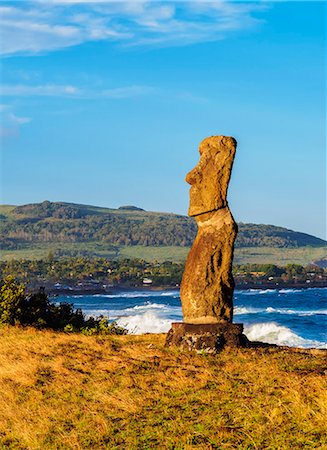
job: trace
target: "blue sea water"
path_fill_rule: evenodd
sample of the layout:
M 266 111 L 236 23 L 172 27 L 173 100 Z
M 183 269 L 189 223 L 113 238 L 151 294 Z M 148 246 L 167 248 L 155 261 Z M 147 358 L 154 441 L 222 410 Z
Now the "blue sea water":
M 234 294 L 234 322 L 244 324 L 244 331 L 250 340 L 259 340 L 265 342 L 300 347 L 326 348 L 327 332 L 327 288 L 311 288 L 307 289 L 251 290 L 236 290 Z M 56 301 L 66 301 L 74 304 L 75 308 L 81 308 L 87 316 L 96 316 L 103 315 L 123 326 L 131 333 L 135 334 L 168 332 L 171 322 L 182 320 L 181 304 L 178 289 L 168 291 L 129 291 L 113 294 L 70 296 L 57 297 Z

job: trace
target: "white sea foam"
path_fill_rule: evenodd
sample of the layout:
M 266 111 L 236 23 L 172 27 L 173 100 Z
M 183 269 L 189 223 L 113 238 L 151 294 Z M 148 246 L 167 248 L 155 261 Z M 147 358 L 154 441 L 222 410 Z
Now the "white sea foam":
M 118 292 L 115 294 L 96 294 L 92 295 L 92 297 L 111 298 L 117 299 L 122 298 L 145 298 L 158 297 L 163 296 L 178 297 L 178 291 L 169 291 L 165 292 L 157 291 L 130 291 L 128 292 Z
M 130 334 L 159 333 L 165 333 L 170 329 L 172 320 L 167 318 L 166 312 L 159 308 L 152 310 L 151 309 L 143 311 L 135 309 L 136 314 L 126 314 L 127 310 L 114 311 L 102 310 L 96 310 L 88 311 L 88 315 L 97 316 L 101 314 L 117 321 L 118 325 L 127 329 Z M 244 326 L 244 332 L 251 341 L 259 341 L 281 345 L 306 348 L 310 347 L 319 348 L 327 348 L 327 346 L 322 342 L 314 340 L 306 339 L 298 335 L 289 328 L 278 324 L 274 322 L 258 323 Z M 181 317 L 176 320 L 182 320 L 180 308 L 175 307 L 175 313 Z M 241 314 L 242 308 L 240 308 L 238 313 Z M 248 308 L 244 308 L 248 312 Z
M 283 314 L 303 316 L 310 316 L 319 314 L 320 315 L 327 315 L 327 309 L 311 310 L 298 310 L 283 308 L 265 307 L 267 308 L 259 308 L 240 306 L 234 306 L 234 314 L 237 315 L 247 314 L 268 313 Z
M 300 310 L 299 315 L 307 316 L 318 315 L 327 315 L 327 310 L 316 310 L 312 311 L 301 311 Z
M 262 290 L 260 290 L 259 289 L 258 294 L 269 294 L 278 292 L 278 290 L 276 289 L 266 289 Z
M 130 316 L 122 317 L 117 320 L 117 324 L 127 329 L 130 334 L 158 333 L 166 333 L 170 329 L 172 320 L 159 317 L 155 312 L 149 311 L 143 314 L 139 314 Z
M 310 347 L 319 348 L 327 348 L 327 346 L 322 342 L 303 338 L 295 333 L 290 329 L 284 326 L 281 326 L 273 322 L 269 322 L 267 323 L 259 323 L 251 325 L 245 325 L 244 332 L 251 341 L 258 341 L 281 345 L 285 345 L 293 347 L 299 347 L 306 348 Z M 172 320 L 160 317 L 156 312 L 148 311 L 143 314 L 139 314 L 118 318 L 117 322 L 119 326 L 126 328 L 130 334 L 159 333 L 165 333 L 170 329 Z
M 254 314 L 259 312 L 263 312 L 265 310 L 263 309 L 249 307 L 239 306 L 234 306 L 234 313 L 235 315 L 248 314 Z
M 173 317 L 177 320 L 182 320 L 182 315 L 181 306 L 175 306 L 157 303 L 146 302 L 142 305 L 137 305 L 128 308 L 118 309 L 111 308 L 109 303 L 107 308 L 103 307 L 98 309 L 97 310 L 96 305 L 88 310 L 84 310 L 87 318 L 91 316 L 96 317 L 102 315 L 112 320 L 117 320 L 115 319 L 130 317 L 138 315 L 139 316 L 148 312 L 152 312 L 157 314 L 164 318 Z
M 314 340 L 305 339 L 295 333 L 290 329 L 286 327 L 277 324 L 273 322 L 266 323 L 259 323 L 251 325 L 244 325 L 244 332 L 250 341 L 259 341 L 273 344 L 284 345 L 294 347 L 299 347 L 306 348 L 310 347 L 321 348 L 327 348 L 327 346 L 322 342 Z
M 163 309 L 167 308 L 167 305 L 163 304 L 152 303 L 150 302 L 146 302 L 145 304 L 141 305 L 137 305 L 133 307 L 129 308 L 128 307 L 125 311 L 141 310 L 152 309 Z
M 295 312 L 291 310 L 281 309 L 277 309 L 272 307 L 268 307 L 264 310 L 268 313 L 278 313 L 282 312 L 287 314 L 288 313 L 293 313 Z
M 280 288 L 279 293 L 284 294 L 296 293 L 300 293 L 303 292 L 303 289 L 281 289 Z
M 236 293 L 239 292 L 246 295 L 251 295 L 264 294 L 268 294 L 277 293 L 278 291 L 278 289 L 251 289 L 247 290 L 236 291 Z
M 327 310 L 323 309 L 319 310 L 297 310 L 282 308 L 278 308 L 268 307 L 264 310 L 268 313 L 273 313 L 286 314 L 304 316 L 310 316 L 319 314 L 321 315 L 325 315 L 327 314 Z
M 166 291 L 168 292 L 163 292 L 159 295 L 162 296 L 166 296 L 178 298 L 179 296 L 179 291 Z
M 327 290 L 327 288 L 325 287 L 321 287 L 317 288 L 315 287 L 307 288 L 309 287 L 303 288 L 279 288 L 277 287 L 273 289 L 241 289 L 243 290 L 236 289 L 235 292 L 236 296 L 239 293 L 247 295 L 266 294 L 272 294 L 270 293 L 284 294 L 303 293 L 315 290 L 321 291 L 323 290 Z

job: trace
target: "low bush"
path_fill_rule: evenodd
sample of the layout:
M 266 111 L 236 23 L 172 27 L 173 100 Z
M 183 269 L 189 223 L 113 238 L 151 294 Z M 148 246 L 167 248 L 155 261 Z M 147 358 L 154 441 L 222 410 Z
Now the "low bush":
M 4 324 L 15 325 L 30 326 L 41 329 L 48 328 L 55 330 L 62 330 L 68 332 L 80 332 L 91 335 L 98 334 L 126 334 L 126 330 L 115 323 L 109 323 L 107 318 L 101 316 L 97 318 L 91 317 L 87 319 L 81 309 L 74 309 L 73 304 L 67 303 L 56 304 L 50 301 L 43 287 L 38 292 L 31 295 L 26 295 L 25 286 L 16 282 L 14 276 L 7 276 L 0 284 L 0 323 Z

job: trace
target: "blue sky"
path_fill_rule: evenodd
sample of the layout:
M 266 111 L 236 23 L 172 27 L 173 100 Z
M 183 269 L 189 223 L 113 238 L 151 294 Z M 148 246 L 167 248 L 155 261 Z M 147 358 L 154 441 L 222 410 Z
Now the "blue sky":
M 188 206 L 188 187 L 184 180 L 185 175 L 198 161 L 198 143 L 207 136 L 216 134 L 233 135 L 239 142 L 229 193 L 229 203 L 237 221 L 274 224 L 325 237 L 325 188 L 326 182 L 325 141 L 325 2 L 252 2 L 246 3 L 196 0 L 183 2 L 129 1 L 38 0 L 34 1 L 0 1 L 1 53 L 1 131 L 2 204 L 22 204 L 46 200 L 74 202 L 114 207 L 131 204 L 151 210 L 186 214 Z

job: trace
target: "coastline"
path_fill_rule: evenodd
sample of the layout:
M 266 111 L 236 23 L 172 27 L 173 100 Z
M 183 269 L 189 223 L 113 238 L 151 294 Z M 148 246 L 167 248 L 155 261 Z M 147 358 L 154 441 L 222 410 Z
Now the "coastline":
M 180 286 L 169 286 L 165 285 L 159 286 L 134 286 L 130 285 L 126 286 L 117 285 L 109 288 L 102 288 L 74 289 L 73 287 L 69 288 L 54 288 L 45 286 L 46 292 L 52 297 L 63 295 L 72 296 L 80 295 L 82 296 L 86 295 L 117 294 L 134 291 L 147 292 L 178 290 L 179 292 Z M 250 283 L 236 284 L 235 291 L 240 290 L 269 290 L 292 289 L 322 289 L 327 288 L 326 283 L 320 283 L 316 282 L 311 284 L 303 283 L 281 283 L 277 284 L 273 283 Z M 39 289 L 39 287 L 35 287 L 33 290 Z
M 324 299 L 326 294 L 326 288 L 292 289 L 288 288 L 274 289 L 263 289 L 261 284 L 261 289 L 254 289 L 236 290 L 234 296 L 234 322 L 244 323 L 244 334 L 252 341 L 268 342 L 272 344 L 295 347 L 304 347 L 321 348 L 325 346 L 324 322 L 326 315 Z M 172 289 L 164 290 L 140 288 L 119 286 L 121 288 L 105 292 L 94 291 L 78 292 L 67 291 L 62 294 L 52 298 L 52 302 L 65 302 L 72 303 L 75 308 L 80 308 L 86 315 L 95 317 L 102 315 L 114 320 L 131 334 L 160 333 L 167 333 L 171 326 L 171 322 L 179 322 L 183 320 L 179 292 L 176 286 Z

